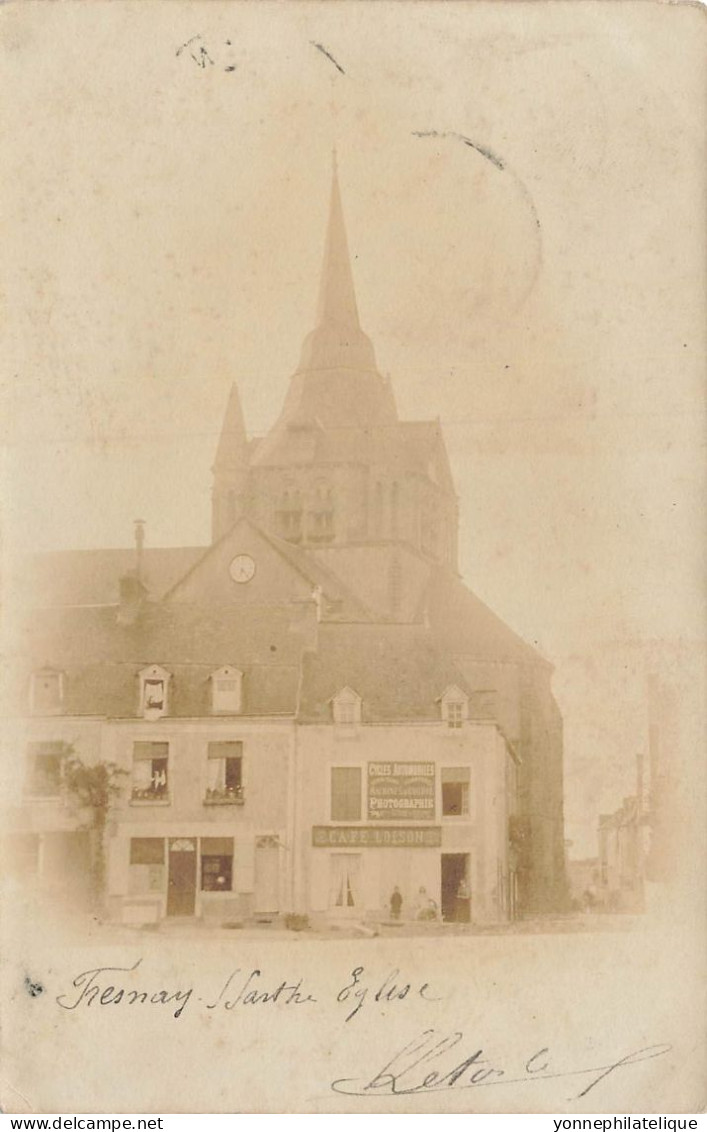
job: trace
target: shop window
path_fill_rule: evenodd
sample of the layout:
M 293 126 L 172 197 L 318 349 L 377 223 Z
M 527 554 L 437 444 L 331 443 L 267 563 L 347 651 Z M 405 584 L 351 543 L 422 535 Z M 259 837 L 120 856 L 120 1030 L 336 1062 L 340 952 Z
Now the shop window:
M 236 714 L 241 712 L 242 698 L 242 673 L 237 669 L 226 666 L 211 675 L 212 701 L 212 709 L 213 713 Z
M 232 890 L 234 843 L 233 838 L 201 838 L 201 885 L 202 891 L 212 892 L 221 891 L 228 892 Z
M 442 768 L 441 772 L 442 794 L 442 812 L 444 817 L 469 815 L 469 788 L 470 772 L 468 767 L 463 768 Z
M 63 704 L 63 673 L 49 668 L 45 668 L 33 674 L 31 678 L 30 695 L 30 706 L 33 713 L 39 715 L 49 715 L 61 712 Z
M 455 685 L 446 690 L 440 699 L 442 719 L 446 722 L 448 729 L 457 730 L 462 728 L 465 721 L 468 717 L 468 697 Z
M 135 895 L 164 891 L 165 879 L 165 851 L 163 838 L 132 838 L 130 842 L 130 865 L 129 882 L 130 894 Z
M 346 728 L 353 728 L 360 723 L 362 702 L 361 697 L 352 689 L 347 687 L 338 692 L 331 702 L 333 719 L 336 724 Z
M 165 742 L 152 742 L 140 741 L 133 744 L 132 801 L 144 801 L 151 802 L 168 801 L 168 780 L 169 744 Z
M 331 772 L 331 821 L 361 821 L 362 795 L 362 782 L 361 769 L 357 767 L 332 767 Z
M 205 802 L 211 804 L 242 804 L 244 800 L 243 781 L 243 741 L 217 741 L 208 743 L 207 772 L 207 782 Z
M 24 791 L 28 797 L 41 798 L 56 798 L 60 796 L 62 785 L 62 765 L 65 751 L 63 742 L 33 742 L 28 745 L 27 754 L 27 772 Z

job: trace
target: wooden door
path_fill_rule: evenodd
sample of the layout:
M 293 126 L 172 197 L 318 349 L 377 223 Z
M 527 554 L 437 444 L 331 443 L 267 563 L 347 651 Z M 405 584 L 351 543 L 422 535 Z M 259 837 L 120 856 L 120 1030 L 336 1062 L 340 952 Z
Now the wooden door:
M 169 863 L 167 909 L 167 916 L 193 916 L 195 911 L 196 879 L 197 866 L 196 840 L 189 838 L 176 838 L 169 841 Z

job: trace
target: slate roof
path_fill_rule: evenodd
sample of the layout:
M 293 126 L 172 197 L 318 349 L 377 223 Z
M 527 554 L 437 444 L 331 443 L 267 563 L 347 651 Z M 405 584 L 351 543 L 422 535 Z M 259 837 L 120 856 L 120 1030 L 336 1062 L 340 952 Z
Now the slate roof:
M 147 602 L 134 625 L 119 624 L 117 606 L 36 610 L 26 621 L 19 645 L 17 677 L 25 686 L 31 672 L 46 665 L 64 672 L 64 710 L 65 714 L 128 717 L 138 715 L 138 672 L 149 664 L 159 664 L 171 673 L 169 715 L 186 716 L 209 716 L 209 675 L 227 663 L 244 672 L 243 714 L 291 714 L 295 712 L 301 652 L 307 641 L 289 607 L 251 608 L 187 606 Z
M 451 656 L 473 658 L 479 660 L 500 661 L 551 666 L 540 654 L 519 636 L 458 578 L 446 571 L 436 568 L 431 573 L 429 584 L 423 596 L 419 613 L 428 620 L 440 647 Z
M 321 624 L 317 650 L 303 656 L 303 674 L 299 718 L 303 722 L 331 722 L 330 699 L 345 686 L 351 687 L 363 700 L 362 713 L 364 722 L 381 722 L 391 720 L 440 720 L 440 709 L 437 700 L 449 685 L 454 684 L 471 696 L 471 690 L 458 668 L 436 647 L 432 634 L 421 624 L 363 624 L 349 625 Z

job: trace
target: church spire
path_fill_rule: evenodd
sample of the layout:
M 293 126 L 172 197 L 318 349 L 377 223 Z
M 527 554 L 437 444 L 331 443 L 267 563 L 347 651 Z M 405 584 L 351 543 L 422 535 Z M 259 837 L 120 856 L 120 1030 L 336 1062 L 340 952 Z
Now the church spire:
M 336 156 L 334 152 L 329 215 L 320 284 L 316 327 L 304 341 L 299 371 L 347 368 L 367 370 L 375 370 L 375 359 L 371 342 L 361 329 L 359 318 L 340 193 Z
M 212 504 L 212 538 L 214 542 L 232 527 L 245 506 L 247 494 L 249 467 L 248 443 L 238 389 L 234 382 L 231 389 L 213 467 Z
M 222 472 L 240 468 L 247 464 L 247 440 L 243 414 L 237 384 L 233 383 L 231 389 L 216 454 L 214 468 L 214 472 Z

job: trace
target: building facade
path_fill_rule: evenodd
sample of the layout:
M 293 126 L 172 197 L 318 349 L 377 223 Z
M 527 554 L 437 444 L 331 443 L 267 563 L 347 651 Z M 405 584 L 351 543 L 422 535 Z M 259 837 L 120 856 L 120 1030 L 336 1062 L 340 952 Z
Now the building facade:
M 457 558 L 458 505 L 439 421 L 400 421 L 390 383 L 378 373 L 372 344 L 361 328 L 335 171 L 315 329 L 307 336 L 279 418 L 265 438 L 248 439 L 236 387 L 230 395 L 213 469 L 212 546 L 148 550 L 138 524 L 135 549 L 45 554 L 28 568 L 26 613 L 19 638 L 17 702 L 30 710 L 14 732 L 25 756 L 10 816 L 17 858 L 28 871 L 79 875 L 88 851 L 62 769 L 68 756 L 115 767 L 119 789 L 108 813 L 106 903 L 112 917 L 134 923 L 190 915 L 221 922 L 274 918 L 288 912 L 363 920 L 388 916 L 482 923 L 556 909 L 565 903 L 561 718 L 551 691 L 551 666 L 506 626 L 460 581 Z

